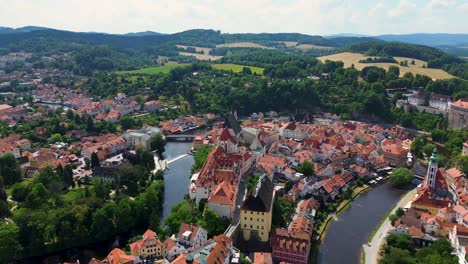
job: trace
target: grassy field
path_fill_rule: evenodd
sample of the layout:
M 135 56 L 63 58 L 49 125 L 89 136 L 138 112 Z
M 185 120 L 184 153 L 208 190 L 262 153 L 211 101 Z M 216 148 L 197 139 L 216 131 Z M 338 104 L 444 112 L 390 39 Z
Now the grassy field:
M 269 47 L 251 42 L 237 42 L 233 43 L 229 43 L 217 45 L 218 48 L 224 47 L 241 48 L 252 48 L 271 49 L 275 49 L 271 47 Z
M 115 73 L 120 74 L 145 74 L 152 75 L 150 74 L 168 73 L 173 69 L 175 68 L 182 67 L 189 65 L 190 64 L 168 64 L 170 65 L 152 67 L 139 69 L 138 70 L 124 71 L 119 71 Z
M 209 61 L 213 61 L 221 59 L 224 56 L 217 56 L 206 54 L 200 54 L 185 52 L 179 52 L 179 55 L 184 56 L 192 56 L 199 60 Z
M 417 74 L 426 75 L 433 79 L 444 79 L 455 78 L 452 75 L 440 69 L 423 68 L 423 65 L 427 65 L 427 62 L 420 60 L 404 57 L 394 57 L 396 61 L 400 62 L 406 60 L 409 62 L 409 66 L 407 67 L 400 66 L 394 63 L 359 63 L 360 60 L 366 59 L 370 57 L 357 53 L 345 52 L 317 58 L 324 62 L 325 60 L 338 61 L 343 61 L 345 67 L 351 67 L 354 63 L 355 69 L 361 70 L 365 67 L 370 66 L 376 66 L 388 69 L 391 65 L 400 67 L 400 76 L 401 76 L 408 72 L 412 72 L 413 74 Z M 415 61 L 415 65 L 410 64 L 413 59 Z
M 246 67 L 250 68 L 252 72 L 261 75 L 263 75 L 264 69 L 259 67 L 250 66 L 246 66 L 234 64 L 213 64 L 212 67 L 219 70 L 226 70 L 236 72 L 241 72 L 244 67 Z
M 326 50 L 330 50 L 334 49 L 333 47 L 323 46 L 308 44 L 299 44 L 301 45 L 297 45 L 296 48 L 303 50 L 315 49 Z
M 209 52 L 213 49 L 211 48 L 203 47 L 193 46 L 179 45 L 175 45 L 180 48 L 187 49 L 189 47 L 196 48 L 194 49 L 198 52 L 203 51 L 204 54 L 209 54 Z
M 85 197 L 85 189 L 83 188 L 77 188 L 79 189 L 74 189 L 70 190 L 62 196 L 65 202 L 73 203 L 78 200 L 84 197 Z

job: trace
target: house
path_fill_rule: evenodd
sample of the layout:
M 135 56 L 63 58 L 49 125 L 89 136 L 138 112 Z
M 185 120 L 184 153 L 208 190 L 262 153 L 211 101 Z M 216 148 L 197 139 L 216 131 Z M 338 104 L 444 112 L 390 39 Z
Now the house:
M 159 100 L 150 100 L 152 101 L 145 102 L 144 106 L 144 110 L 148 111 L 149 112 L 156 112 L 162 108 L 163 106 L 162 102 Z
M 17 158 L 20 157 L 20 149 L 14 145 L 6 142 L 0 139 L 0 156 L 4 155 L 5 154 L 10 153 L 14 155 L 16 159 Z
M 124 251 L 118 248 L 114 248 L 107 256 L 104 262 L 104 263 L 115 264 L 136 264 L 143 263 L 138 256 L 131 256 L 127 255 Z
M 308 198 L 310 199 L 301 200 L 298 204 L 296 208 L 296 214 L 298 215 L 302 215 L 314 217 L 317 210 L 319 209 L 320 205 L 314 198 Z
M 234 211 L 235 210 L 237 193 L 235 187 L 228 181 L 224 181 L 218 185 L 214 191 L 213 191 L 208 199 L 207 206 L 214 211 L 221 217 L 231 219 Z
M 280 129 L 282 136 L 286 138 L 290 138 L 301 141 L 306 138 L 308 137 L 308 132 L 302 129 L 294 122 L 290 122 L 286 124 Z
M 449 105 L 452 101 L 450 96 L 434 93 L 432 92 L 430 97 L 429 100 L 429 106 L 435 108 L 445 111 L 448 111 Z
M 136 132 L 132 132 L 126 133 L 122 135 L 128 143 L 130 148 L 133 149 L 141 148 L 146 150 L 150 148 L 149 143 L 151 136 L 147 134 L 135 131 Z
M 448 127 L 452 129 L 463 128 L 464 128 L 468 127 L 468 98 L 464 98 L 452 103 L 450 103 L 448 119 Z
M 256 170 L 261 173 L 264 173 L 271 177 L 275 172 L 282 173 L 284 169 L 285 169 L 288 163 L 287 159 L 278 155 L 264 154 L 257 160 Z
M 303 232 L 291 232 L 285 229 L 278 228 L 273 231 L 271 240 L 270 242 L 272 250 L 272 257 L 275 263 L 286 262 L 284 263 L 307 264 L 308 262 L 311 242 L 310 241 L 310 234 Z
M 137 241 L 130 244 L 131 256 L 140 256 L 144 259 L 148 258 L 163 257 L 166 255 L 164 246 L 159 239 L 154 231 L 148 229 L 142 236 L 142 239 Z
M 207 241 L 207 231 L 200 226 L 196 225 L 188 224 L 183 223 L 180 228 L 179 231 L 177 239 L 178 244 L 179 244 L 185 247 L 186 249 L 191 248 L 195 248 L 200 246 Z
M 240 210 L 240 227 L 243 240 L 247 241 L 268 242 L 269 240 L 269 235 L 271 228 L 272 212 L 274 197 L 274 186 L 271 180 L 268 176 L 264 175 L 258 180 L 256 187 L 255 192 L 247 195 L 242 204 Z
M 172 261 L 177 257 L 181 255 L 182 253 L 186 251 L 186 248 L 183 246 L 179 244 L 171 238 L 167 238 L 163 243 L 163 245 L 165 248 L 166 255 L 165 257 L 168 261 Z
M 201 246 L 192 250 L 192 251 L 184 253 L 171 262 L 171 264 L 186 264 L 190 263 L 194 264 L 198 263 L 221 264 L 229 264 L 231 258 L 233 254 L 233 250 L 232 239 L 222 234 L 207 241 Z
M 386 139 L 382 140 L 381 145 L 382 150 L 384 159 L 392 165 L 400 167 L 402 167 L 406 165 L 407 157 L 408 153 L 408 149 L 403 148 L 403 142 L 399 139 Z
M 423 92 L 421 91 L 414 93 L 408 96 L 408 103 L 411 105 L 417 106 L 424 105 L 425 103 L 425 96 Z

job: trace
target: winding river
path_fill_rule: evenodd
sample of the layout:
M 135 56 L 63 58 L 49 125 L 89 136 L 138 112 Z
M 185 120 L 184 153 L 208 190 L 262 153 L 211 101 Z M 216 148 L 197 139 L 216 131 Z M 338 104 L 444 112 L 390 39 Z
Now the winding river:
M 392 188 L 389 183 L 385 183 L 375 187 L 360 196 L 352 203 L 350 207 L 339 216 L 338 220 L 331 224 L 319 250 L 317 263 L 322 264 L 360 264 L 360 257 L 362 245 L 366 243 L 370 235 L 375 229 L 386 213 L 398 202 L 405 191 Z

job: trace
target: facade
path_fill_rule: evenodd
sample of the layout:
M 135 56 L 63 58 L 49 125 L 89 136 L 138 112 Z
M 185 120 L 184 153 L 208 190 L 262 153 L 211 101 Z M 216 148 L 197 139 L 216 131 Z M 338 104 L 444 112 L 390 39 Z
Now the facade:
M 218 186 L 208 199 L 207 206 L 215 212 L 221 217 L 231 219 L 233 213 L 235 209 L 237 193 L 235 187 L 227 181 L 225 181 L 218 185 Z
M 145 149 L 149 149 L 149 142 L 151 138 L 150 136 L 144 133 L 136 132 L 131 132 L 123 135 L 123 136 L 127 141 L 129 145 L 129 147 L 133 149 L 140 148 Z
M 435 93 L 431 93 L 431 96 L 429 100 L 429 106 L 435 108 L 439 109 L 443 111 L 448 111 L 449 107 L 449 105 L 452 101 L 450 96 Z
M 448 120 L 449 124 L 449 128 L 454 129 L 460 128 L 464 128 L 468 127 L 468 98 L 464 98 L 466 99 L 461 99 L 457 101 L 450 104 Z
M 130 247 L 132 256 L 140 256 L 144 259 L 146 258 L 163 257 L 166 255 L 165 248 L 157 236 L 156 233 L 148 229 L 143 235 L 143 239 L 130 244 Z
M 218 235 L 204 243 L 199 247 L 194 249 L 189 252 L 184 253 L 171 262 L 171 264 L 185 264 L 190 263 L 194 264 L 198 263 L 202 263 L 229 264 L 232 256 L 233 256 L 233 250 L 232 239 L 224 235 Z
M 275 263 L 286 262 L 284 263 L 299 264 L 307 264 L 310 250 L 310 236 L 306 233 L 289 232 L 289 231 L 285 229 L 281 229 L 277 228 L 273 233 L 271 238 L 272 256 Z
M 293 122 L 289 122 L 291 123 L 288 123 L 281 128 L 282 134 L 282 136 L 286 138 L 290 138 L 301 141 L 302 140 L 308 137 L 308 132 L 303 130 Z
M 159 100 L 153 100 L 146 102 L 144 105 L 144 109 L 149 112 L 156 112 L 161 109 L 163 105 L 161 101 Z
M 264 175 L 258 181 L 254 194 L 250 195 L 247 195 L 240 209 L 240 226 L 242 237 L 245 241 L 251 240 L 261 242 L 269 242 L 269 234 L 271 229 L 272 211 L 274 196 L 274 186 L 271 180 L 268 176 Z
M 186 248 L 195 248 L 200 246 L 207 241 L 207 231 L 201 227 L 197 225 L 187 224 L 183 223 L 185 224 L 182 224 L 179 230 L 177 241 L 178 243 Z

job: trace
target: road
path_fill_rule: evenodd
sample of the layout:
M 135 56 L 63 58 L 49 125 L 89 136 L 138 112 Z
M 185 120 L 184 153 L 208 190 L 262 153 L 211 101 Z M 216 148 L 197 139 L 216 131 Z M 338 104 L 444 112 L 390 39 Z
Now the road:
M 363 245 L 363 249 L 365 254 L 365 264 L 377 264 L 378 260 L 379 252 L 382 244 L 388 231 L 389 231 L 391 227 L 391 223 L 388 217 L 384 221 L 384 222 L 374 236 L 371 242 Z M 416 194 L 416 188 L 406 194 L 398 203 L 393 209 L 392 214 L 400 207 L 404 207 L 413 199 Z

